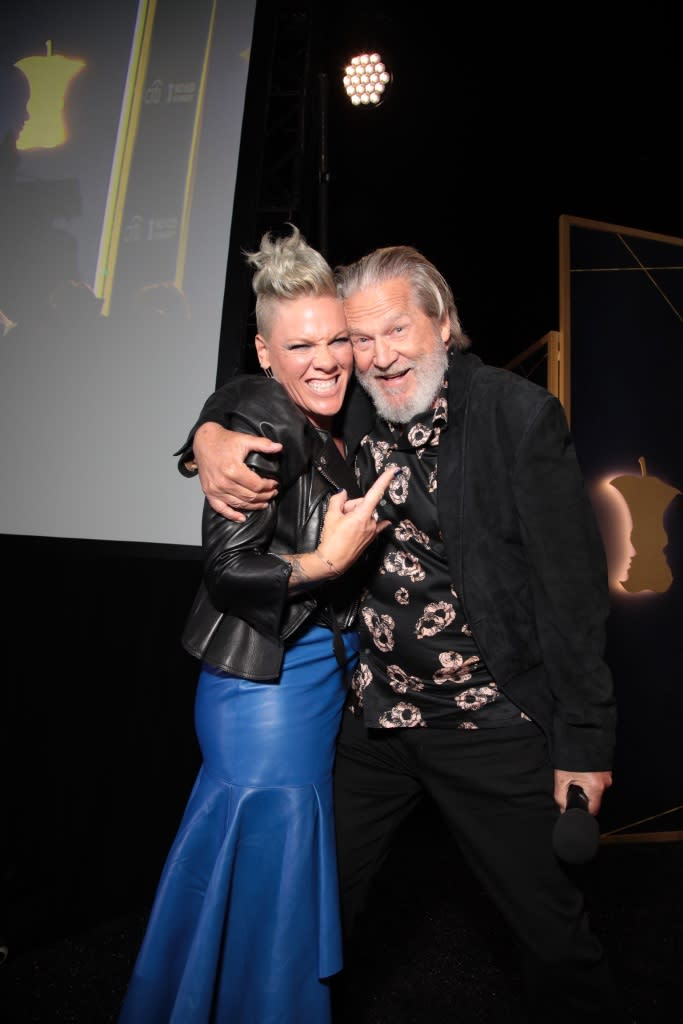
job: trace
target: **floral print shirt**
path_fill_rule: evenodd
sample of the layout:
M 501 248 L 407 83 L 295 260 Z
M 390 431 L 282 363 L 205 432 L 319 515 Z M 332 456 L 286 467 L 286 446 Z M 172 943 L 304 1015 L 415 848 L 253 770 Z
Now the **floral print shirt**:
M 360 658 L 352 680 L 351 706 L 355 714 L 362 713 L 366 726 L 384 729 L 402 727 L 453 727 L 471 729 L 513 724 L 526 717 L 497 687 L 482 659 L 451 582 L 446 552 L 437 517 L 438 455 L 440 434 L 447 422 L 447 394 L 445 381 L 432 409 L 401 427 L 379 420 L 376 428 L 363 438 L 356 460 L 356 476 L 364 491 L 389 464 L 401 466 L 379 507 L 380 516 L 392 522 L 378 540 L 378 560 L 362 599 L 359 617 L 361 639 Z

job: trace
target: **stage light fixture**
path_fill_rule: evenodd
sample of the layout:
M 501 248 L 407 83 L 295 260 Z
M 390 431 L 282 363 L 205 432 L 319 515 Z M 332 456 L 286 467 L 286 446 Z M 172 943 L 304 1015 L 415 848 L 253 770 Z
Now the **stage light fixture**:
M 344 70 L 343 85 L 350 102 L 355 106 L 372 106 L 377 107 L 384 99 L 387 86 L 391 83 L 392 77 L 378 52 L 360 54 L 351 58 Z

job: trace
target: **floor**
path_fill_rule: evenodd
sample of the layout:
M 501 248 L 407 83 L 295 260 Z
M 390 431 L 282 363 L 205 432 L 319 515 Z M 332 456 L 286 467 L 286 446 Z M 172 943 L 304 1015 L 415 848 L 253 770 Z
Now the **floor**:
M 373 902 L 344 979 L 343 1004 L 339 1001 L 334 1024 L 522 1024 L 524 1019 L 519 996 L 519 982 L 506 929 L 436 824 L 406 835 L 396 847 L 377 881 Z M 601 847 L 594 861 L 580 869 L 594 927 L 606 945 L 625 1000 L 637 1024 L 681 1024 L 683 1020 L 683 841 L 670 842 L 635 841 Z M 146 908 L 138 908 L 61 939 L 18 951 L 8 949 L 0 968 L 0 1020 L 5 1024 L 114 1024 L 145 924 Z M 421 896 L 416 910 L 415 891 Z

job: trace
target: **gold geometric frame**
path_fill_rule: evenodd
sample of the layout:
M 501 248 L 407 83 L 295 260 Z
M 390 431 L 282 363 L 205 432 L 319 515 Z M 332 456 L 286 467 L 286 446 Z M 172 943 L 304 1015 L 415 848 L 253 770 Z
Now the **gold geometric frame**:
M 683 322 L 683 311 L 677 309 L 671 295 L 665 291 L 656 275 L 658 271 L 683 271 L 683 258 L 672 265 L 650 266 L 642 261 L 628 240 L 645 240 L 683 248 L 683 239 L 613 224 L 563 215 L 559 221 L 559 286 L 560 326 L 558 344 L 559 367 L 558 372 L 558 396 L 564 408 L 567 418 L 571 423 L 572 316 L 572 275 L 577 273 L 632 272 L 642 273 L 663 302 L 672 310 L 679 321 Z M 683 842 L 683 830 L 678 825 L 683 814 L 683 805 L 676 805 L 647 818 L 610 828 L 600 836 L 601 845 L 673 842 Z M 572 267 L 571 249 L 573 228 L 585 229 L 615 235 L 627 257 L 624 266 Z M 656 825 L 664 825 L 668 819 L 673 827 L 666 829 L 656 829 Z M 653 831 L 637 830 L 650 822 L 654 827 Z
M 571 423 L 571 278 L 573 271 L 571 263 L 571 229 L 575 227 L 611 233 L 617 236 L 638 269 L 648 275 L 653 286 L 661 292 L 660 288 L 651 276 L 651 271 L 663 268 L 655 268 L 644 266 L 628 244 L 629 237 L 683 246 L 683 238 L 679 239 L 675 237 L 592 220 L 563 215 L 559 218 L 559 309 L 560 313 L 559 350 L 560 358 L 558 395 L 566 413 L 567 418 Z
M 571 360 L 572 356 L 571 335 L 571 232 L 573 227 L 586 228 L 616 235 L 628 256 L 628 267 L 591 268 L 596 272 L 626 269 L 644 273 L 661 298 L 683 323 L 683 315 L 655 278 L 656 270 L 683 270 L 683 265 L 659 267 L 645 265 L 629 244 L 629 239 L 639 239 L 683 246 L 683 239 L 586 219 L 564 215 L 560 218 L 559 231 L 560 245 L 559 262 L 560 330 L 549 332 L 507 363 L 505 368 L 518 373 L 545 387 L 561 401 L 569 422 L 571 413 Z M 683 805 L 678 805 L 641 820 L 629 822 L 609 829 L 600 835 L 600 845 L 683 842 L 683 830 L 679 826 L 683 813 Z M 653 825 L 652 831 L 643 829 L 647 825 Z M 669 822 L 671 827 L 659 828 Z
M 504 368 L 515 372 L 547 388 L 553 394 L 559 398 L 561 385 L 560 378 L 561 363 L 560 352 L 560 332 L 555 330 L 547 333 L 507 363 Z

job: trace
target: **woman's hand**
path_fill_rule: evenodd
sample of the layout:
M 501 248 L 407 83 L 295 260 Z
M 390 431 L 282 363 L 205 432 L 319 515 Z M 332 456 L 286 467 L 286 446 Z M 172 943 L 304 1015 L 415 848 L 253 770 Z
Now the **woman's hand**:
M 318 547 L 315 553 L 316 557 L 326 564 L 333 575 L 341 575 L 351 567 L 376 537 L 390 525 L 390 521 L 379 517 L 377 507 L 396 472 L 398 467 L 393 466 L 385 470 L 372 485 L 362 498 L 349 500 L 346 491 L 341 491 L 330 498 Z

